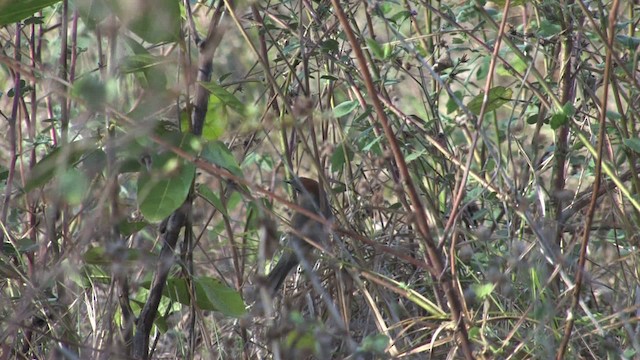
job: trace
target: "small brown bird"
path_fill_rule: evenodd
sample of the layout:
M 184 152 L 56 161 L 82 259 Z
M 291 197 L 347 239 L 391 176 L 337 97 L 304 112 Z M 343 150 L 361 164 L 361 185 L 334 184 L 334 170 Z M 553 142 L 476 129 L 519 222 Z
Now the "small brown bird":
M 324 245 L 328 242 L 329 233 L 323 224 L 299 212 L 295 212 L 291 219 L 291 226 L 295 231 L 289 234 L 289 247 L 283 254 L 276 265 L 267 277 L 267 288 L 272 295 L 277 292 L 292 269 L 294 269 L 300 262 L 296 252 L 306 258 L 310 254 L 314 247 L 306 239 L 320 245 Z M 332 214 L 326 194 L 317 181 L 303 177 L 298 177 L 288 181 L 298 193 L 298 202 L 299 206 L 313 213 L 315 213 L 327 219 L 332 219 Z

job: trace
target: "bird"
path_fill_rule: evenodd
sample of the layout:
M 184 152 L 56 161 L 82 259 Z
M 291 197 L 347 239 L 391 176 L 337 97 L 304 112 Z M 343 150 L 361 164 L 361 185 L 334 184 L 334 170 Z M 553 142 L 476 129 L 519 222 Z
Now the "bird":
M 290 223 L 293 230 L 289 235 L 289 246 L 283 253 L 275 266 L 266 277 L 266 286 L 272 295 L 275 295 L 282 285 L 288 275 L 300 262 L 297 253 L 306 258 L 312 251 L 314 247 L 307 239 L 316 244 L 323 246 L 328 242 L 329 232 L 324 224 L 316 220 L 312 219 L 303 213 L 297 211 L 292 215 Z M 327 196 L 325 192 L 317 181 L 306 177 L 297 177 L 287 181 L 294 189 L 298 195 L 297 203 L 302 208 L 310 212 L 318 215 L 328 220 L 332 220 L 332 213 Z

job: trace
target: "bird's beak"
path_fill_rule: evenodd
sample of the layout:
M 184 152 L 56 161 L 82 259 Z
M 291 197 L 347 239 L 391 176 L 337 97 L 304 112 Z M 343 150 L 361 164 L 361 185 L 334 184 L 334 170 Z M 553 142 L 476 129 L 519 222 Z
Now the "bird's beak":
M 292 178 L 290 179 L 284 180 L 284 184 L 285 183 L 289 185 L 294 187 L 295 188 L 299 188 L 301 187 L 300 182 L 297 178 Z

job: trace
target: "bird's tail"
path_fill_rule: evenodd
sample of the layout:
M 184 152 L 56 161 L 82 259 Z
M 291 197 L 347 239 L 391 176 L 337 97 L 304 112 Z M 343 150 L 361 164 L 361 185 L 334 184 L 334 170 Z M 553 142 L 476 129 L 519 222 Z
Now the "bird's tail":
M 267 288 L 273 296 L 279 290 L 289 273 L 297 266 L 299 262 L 295 254 L 291 251 L 286 251 L 279 260 L 275 267 L 272 270 L 267 277 Z

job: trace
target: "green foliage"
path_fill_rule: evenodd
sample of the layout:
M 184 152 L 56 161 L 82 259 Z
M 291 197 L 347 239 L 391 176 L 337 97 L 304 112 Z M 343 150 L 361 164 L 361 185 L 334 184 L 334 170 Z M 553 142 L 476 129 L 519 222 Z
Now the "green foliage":
M 512 91 L 511 89 L 500 86 L 496 86 L 498 87 L 491 88 L 487 97 L 487 101 L 486 112 L 494 111 L 498 109 L 505 104 L 511 101 Z M 485 96 L 484 94 L 479 94 L 472 99 L 467 105 L 467 106 L 472 113 L 476 115 L 480 115 L 482 104 L 484 100 Z
M 205 159 L 218 166 L 227 170 L 234 175 L 239 177 L 243 176 L 241 168 L 234 157 L 225 144 L 219 141 L 205 142 L 201 155 Z
M 64 146 L 53 149 L 50 153 L 43 157 L 32 169 L 24 189 L 27 193 L 50 182 L 54 177 L 63 174 L 67 169 L 74 168 L 86 160 L 94 160 L 91 156 L 94 152 L 100 150 L 95 150 L 95 139 L 86 139 L 72 142 Z M 97 161 L 90 165 L 98 164 Z
M 18 1 L 6 1 L 0 2 L 0 26 L 18 22 L 31 16 L 37 12 L 45 8 L 60 2 L 59 0 L 22 0 Z
M 349 163 L 353 160 L 354 154 L 353 150 L 350 149 L 348 145 L 344 144 L 339 144 L 336 148 L 332 155 L 331 160 L 331 167 L 332 171 L 337 172 L 341 171 L 345 164 Z
M 211 94 L 209 100 L 207 114 L 205 120 L 203 132 L 203 138 L 210 140 L 215 140 L 224 134 L 226 128 L 229 121 L 229 109 L 235 111 L 239 116 L 244 117 L 247 115 L 245 105 L 233 94 L 221 86 L 212 82 L 202 84 Z
M 371 335 L 364 338 L 361 346 L 359 351 L 366 353 L 371 353 L 380 355 L 384 354 L 390 341 L 389 337 L 381 334 L 374 334 L 376 335 Z
M 86 251 L 83 255 L 83 260 L 89 265 L 95 265 L 104 266 L 108 265 L 112 263 L 114 259 L 107 252 L 104 247 L 92 247 Z M 124 249 L 124 252 L 118 254 L 118 261 L 135 262 L 141 259 L 141 251 L 138 249 Z
M 106 18 L 111 15 L 117 15 L 120 20 L 124 23 L 126 27 L 146 42 L 153 44 L 168 42 L 173 42 L 179 39 L 181 23 L 179 1 L 175 0 L 156 0 L 158 1 L 144 0 L 133 2 L 122 0 L 108 0 L 104 1 L 96 0 L 81 0 L 77 1 L 79 9 L 84 21 L 91 27 L 95 27 Z
M 349 100 L 351 101 L 346 101 L 341 103 L 335 107 L 334 106 L 333 112 L 335 117 L 338 118 L 345 116 L 351 113 L 358 108 L 359 104 L 358 101 L 354 100 Z
M 208 187 L 202 186 L 198 186 L 196 189 L 197 193 L 201 196 L 213 206 L 217 210 L 221 212 L 224 216 L 228 216 L 227 209 L 222 203 L 219 197 L 212 192 Z
M 166 78 L 164 73 L 155 69 L 157 65 L 162 64 L 164 58 L 148 54 L 143 53 L 130 56 L 125 58 L 120 68 L 121 74 L 136 73 L 141 73 L 141 85 L 146 88 L 153 88 L 162 89 L 166 87 Z
M 214 311 L 218 311 L 227 316 L 234 317 L 240 317 L 246 313 L 243 301 L 238 292 L 226 286 L 216 279 L 208 277 L 197 277 L 190 280 L 193 282 L 194 292 L 192 293 L 189 282 L 185 279 L 175 278 L 168 279 L 167 284 L 164 290 L 164 295 L 172 301 L 180 303 L 187 306 L 191 304 L 193 296 L 195 298 L 195 302 L 199 310 Z M 150 283 L 142 283 L 142 287 L 149 288 Z
M 168 216 L 182 205 L 189 194 L 195 174 L 195 165 L 172 152 L 164 152 L 150 155 L 147 161 L 147 165 L 139 175 L 137 185 L 137 197 L 139 208 L 146 219 L 152 222 L 159 222 Z M 180 135 L 169 132 L 165 134 L 166 138 L 174 142 L 176 147 L 196 155 L 202 149 L 199 140 L 191 135 Z
M 89 109 L 97 111 L 102 109 L 102 107 L 106 104 L 108 99 L 106 86 L 97 76 L 87 76 L 77 81 L 74 85 L 71 91 L 72 96 L 84 102 Z
M 189 193 L 195 173 L 195 167 L 174 154 L 170 153 L 151 156 L 151 168 L 147 171 L 143 171 L 140 175 L 137 186 L 137 197 L 140 210 L 147 220 L 153 222 L 159 222 L 168 216 L 184 203 Z

